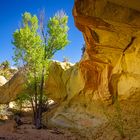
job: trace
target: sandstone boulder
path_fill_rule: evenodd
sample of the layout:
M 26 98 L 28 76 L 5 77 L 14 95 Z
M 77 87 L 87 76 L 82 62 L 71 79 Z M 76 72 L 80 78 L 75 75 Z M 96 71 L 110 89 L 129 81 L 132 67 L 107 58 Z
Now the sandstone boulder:
M 0 86 L 4 85 L 7 81 L 5 77 L 4 76 L 0 76 Z
M 11 101 L 15 100 L 18 94 L 19 94 L 24 91 L 24 87 L 25 79 L 23 72 L 20 71 L 18 72 L 8 81 L 0 87 L 0 103 L 2 104 L 9 103 Z
M 78 94 L 83 90 L 84 86 L 84 79 L 83 79 L 81 71 L 79 69 L 79 64 L 74 65 L 66 62 L 53 62 L 50 67 L 49 72 L 49 76 L 46 82 L 46 86 L 45 87 L 46 93 L 49 97 L 58 102 L 61 102 L 65 100 L 69 100 L 73 98 L 74 96 Z

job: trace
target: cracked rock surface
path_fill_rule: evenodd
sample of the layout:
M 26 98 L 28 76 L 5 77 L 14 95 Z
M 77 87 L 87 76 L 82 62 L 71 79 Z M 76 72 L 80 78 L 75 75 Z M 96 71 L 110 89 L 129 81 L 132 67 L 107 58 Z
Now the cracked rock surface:
M 119 1 L 121 0 L 75 0 L 75 5 L 73 11 L 74 18 L 75 20 L 75 24 L 79 30 L 83 33 L 86 44 L 86 49 L 83 58 L 80 63 L 80 68 L 83 73 L 83 77 L 90 77 L 90 80 L 85 80 L 87 85 L 94 85 L 87 87 L 85 92 L 89 90 L 96 96 L 94 99 L 101 98 L 104 100 L 109 100 L 117 96 L 121 99 L 125 99 L 139 91 L 140 91 L 140 56 L 140 11 L 140 7 L 137 6 L 140 5 L 140 1 L 136 0 L 133 1 L 129 0 L 126 2 L 125 0 Z
M 113 121 L 118 124 L 118 119 L 115 120 L 116 107 L 112 105 L 117 97 L 121 101 L 120 105 L 123 118 L 121 118 L 124 122 L 124 129 L 126 137 L 134 140 L 139 140 L 140 138 L 139 131 L 140 133 L 140 112 L 139 108 L 140 104 L 139 99 L 140 101 L 140 1 L 138 0 L 75 0 L 73 11 L 74 18 L 76 27 L 82 32 L 85 40 L 86 46 L 84 54 L 80 62 L 75 65 L 64 63 L 55 62 L 51 65 L 48 79 L 45 84 L 45 93 L 58 104 L 53 109 L 43 115 L 43 122 L 47 124 L 48 127 L 57 127 L 67 128 L 80 133 L 80 134 L 88 139 L 95 140 L 119 140 L 121 139 L 119 134 L 108 119 L 106 115 L 111 114 Z M 11 90 L 7 90 L 8 83 L 0 87 L 0 102 L 8 101 L 19 92 L 12 87 L 18 87 L 19 82 L 12 85 L 13 82 L 10 80 Z M 104 111 L 103 108 L 102 103 L 109 105 Z M 2 87 L 6 89 L 4 94 Z M 24 89 L 19 87 L 19 91 Z M 109 112 L 104 114 L 103 112 Z

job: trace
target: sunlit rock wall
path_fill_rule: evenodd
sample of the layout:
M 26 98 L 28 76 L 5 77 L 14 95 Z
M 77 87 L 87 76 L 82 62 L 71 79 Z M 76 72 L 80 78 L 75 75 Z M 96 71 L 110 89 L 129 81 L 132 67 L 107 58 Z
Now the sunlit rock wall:
M 79 63 L 66 70 L 59 63 L 54 63 L 50 71 L 49 79 L 48 79 L 46 88 L 48 91 L 49 96 L 50 96 L 56 100 L 59 101 L 71 99 L 72 100 L 77 97 L 84 96 L 86 100 L 91 101 L 101 100 L 110 103 L 114 102 L 115 98 L 119 97 L 119 99 L 126 99 L 140 92 L 140 27 L 140 9 L 139 7 L 140 3 L 138 0 L 134 0 L 133 3 L 131 1 L 109 0 L 75 0 L 75 6 L 74 4 L 73 14 L 77 28 L 82 32 L 85 40 L 86 46 L 85 52 L 83 57 Z
M 73 14 L 75 22 L 76 27 L 82 32 L 85 40 L 86 46 L 85 51 L 83 57 L 79 63 L 64 70 L 61 64 L 54 64 L 48 79 L 46 89 L 48 96 L 56 101 L 56 103 L 59 103 L 58 108 L 53 112 L 49 114 L 45 114 L 43 119 L 48 125 L 53 126 L 51 125 L 57 126 L 56 125 L 67 128 L 74 128 L 80 130 L 81 133 L 83 129 L 85 135 L 92 136 L 88 131 L 91 127 L 93 135 L 98 133 L 102 126 L 105 131 L 104 126 L 106 123 L 105 115 L 102 112 L 102 103 L 113 104 L 117 97 L 122 101 L 121 103 L 124 108 L 122 112 L 124 116 L 123 117 L 129 122 L 130 128 L 134 129 L 138 125 L 132 125 L 133 120 L 135 122 L 134 116 L 140 121 L 138 117 L 140 113 L 138 107 L 139 105 L 137 104 L 140 97 L 140 1 L 138 0 L 91 0 L 75 0 L 75 6 L 74 4 Z M 138 114 L 133 116 L 130 114 L 134 114 L 136 113 Z M 125 104 L 124 105 L 123 100 L 126 100 Z M 135 113 L 131 112 L 135 109 Z
M 5 81 L 0 87 L 0 104 L 10 103 L 8 102 L 15 100 L 17 97 L 17 95 L 23 92 L 25 88 L 25 77 L 23 73 L 23 72 L 20 71 L 16 73 L 9 81 Z
M 121 104 L 124 108 L 123 113 L 125 119 L 128 122 L 127 127 L 135 129 L 137 134 L 140 122 L 139 116 L 140 114 L 139 106 L 140 90 L 140 0 L 76 0 L 75 1 L 73 12 L 76 27 L 82 32 L 86 43 L 86 48 L 83 57 L 80 62 L 75 65 L 64 63 L 55 62 L 51 64 L 50 71 L 48 79 L 45 83 L 45 93 L 57 104 L 55 108 L 43 115 L 43 122 L 50 126 L 60 126 L 66 128 L 78 129 L 85 135 L 92 136 L 91 132 L 96 135 L 102 127 L 103 132 L 108 129 L 107 135 L 110 130 L 105 127 L 107 121 L 106 118 L 101 111 L 101 106 L 99 101 L 104 101 L 100 103 L 106 103 L 110 105 L 114 102 L 117 97 L 122 101 Z M 0 103 L 8 101 L 14 97 L 20 91 L 24 89 L 17 85 L 20 85 L 24 83 L 19 79 L 17 83 L 16 80 L 11 80 L 0 88 Z M 90 128 L 93 131 L 89 131 Z
M 75 0 L 75 3 L 73 11 L 73 15 L 75 20 L 75 24 L 78 29 L 82 32 L 86 43 L 86 47 L 83 58 L 81 60 L 77 65 L 67 70 L 63 69 L 63 66 L 55 64 L 51 66 L 49 79 L 46 83 L 47 94 L 49 94 L 55 99 L 59 98 L 59 100 L 66 98 L 70 100 L 74 97 L 79 94 L 83 94 L 88 97 L 90 96 L 90 100 L 100 100 L 112 102 L 118 95 L 120 99 L 125 99 L 140 91 L 140 26 L 140 10 L 139 6 L 140 4 L 139 0 L 128 1 L 124 0 L 123 1 L 119 0 Z M 3 88 L 12 81 L 11 79 Z M 58 96 L 57 92 L 60 93 L 58 98 Z
M 84 88 L 85 82 L 81 72 L 79 69 L 79 65 L 78 63 L 74 65 L 70 63 L 64 62 L 53 62 L 50 67 L 49 71 L 49 75 L 45 85 L 46 94 L 52 99 L 57 102 L 61 102 L 70 100 L 74 97 L 78 95 Z
M 82 72 L 83 77 L 85 77 L 85 93 L 92 91 L 93 99 L 114 100 L 118 95 L 121 99 L 125 99 L 140 91 L 140 6 L 140 1 L 138 0 L 130 1 L 132 0 L 122 0 L 124 1 L 116 0 L 75 0 L 75 5 L 73 11 L 74 18 L 75 20 L 75 24 L 80 31 L 82 31 L 86 44 L 86 50 L 83 58 L 80 63 L 80 67 L 79 67 Z

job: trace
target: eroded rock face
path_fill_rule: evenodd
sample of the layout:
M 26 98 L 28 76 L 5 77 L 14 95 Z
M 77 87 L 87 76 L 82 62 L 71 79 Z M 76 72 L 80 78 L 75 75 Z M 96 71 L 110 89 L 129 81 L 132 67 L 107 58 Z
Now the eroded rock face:
M 66 98 L 72 99 L 76 95 L 81 94 L 90 95 L 90 100 L 98 100 L 96 99 L 112 102 L 114 98 L 118 95 L 120 99 L 125 99 L 140 91 L 140 58 L 139 54 L 140 50 L 140 10 L 139 6 L 140 4 L 139 0 L 130 1 L 122 0 L 75 0 L 73 12 L 76 27 L 83 33 L 86 43 L 86 47 L 84 55 L 82 59 L 79 64 L 68 70 L 64 70 L 61 66 L 57 65 L 52 66 L 50 72 L 50 76 L 46 87 L 49 95 L 50 93 L 54 100 L 60 100 Z M 60 93 L 62 94 L 57 94 L 56 91 Z
M 4 85 L 7 81 L 5 77 L 4 76 L 0 76 L 0 86 Z
M 48 97 L 54 100 L 58 105 L 55 109 L 43 115 L 43 121 L 49 126 L 60 126 L 66 128 L 70 128 L 78 130 L 85 136 L 86 135 L 92 139 L 104 139 L 108 140 L 119 139 L 117 131 L 113 130 L 107 117 L 113 114 L 113 110 L 117 111 L 117 108 L 111 105 L 108 109 L 104 109 L 102 102 L 110 105 L 110 104 L 114 103 L 115 98 L 118 97 L 121 101 L 120 105 L 122 109 L 122 118 L 125 122 L 126 134 L 132 134 L 132 140 L 140 140 L 139 130 L 140 126 L 140 112 L 139 108 L 140 104 L 140 46 L 140 0 L 76 0 L 73 11 L 76 26 L 83 34 L 86 43 L 86 47 L 84 55 L 80 62 L 74 66 L 66 63 L 53 62 L 51 66 L 48 79 L 45 84 L 46 93 Z M 3 96 L 4 89 L 0 89 L 0 102 L 7 99 L 7 95 Z M 8 92 L 12 90 L 6 90 L 9 100 L 11 97 Z M 8 87 L 8 84 L 2 87 Z M 10 92 L 14 94 L 18 92 Z M 129 127 L 131 131 L 127 131 Z M 109 112 L 104 114 L 103 112 Z
M 109 117 L 102 113 L 108 111 L 108 109 L 103 110 L 102 101 L 108 104 L 112 104 L 117 97 L 121 100 L 120 107 L 121 105 L 123 119 L 128 122 L 124 127 L 129 128 L 133 131 L 135 127 L 137 132 L 133 135 L 137 137 L 131 139 L 139 139 L 138 130 L 139 132 L 138 125 L 135 120 L 140 121 L 138 117 L 140 113 L 138 107 L 140 96 L 140 34 L 140 1 L 138 0 L 130 1 L 132 0 L 75 0 L 75 6 L 74 4 L 73 14 L 77 28 L 82 32 L 86 43 L 86 47 L 84 55 L 79 64 L 70 68 L 65 71 L 57 67 L 57 72 L 53 72 L 53 77 L 50 73 L 50 81 L 48 81 L 48 85 L 52 85 L 56 88 L 50 88 L 50 96 L 53 100 L 53 95 L 55 95 L 56 102 L 58 101 L 60 104 L 58 108 L 52 113 L 53 117 L 49 114 L 51 117 L 48 116 L 48 120 L 45 114 L 44 121 L 46 121 L 49 126 L 56 125 L 66 128 L 72 128 L 80 130 L 81 133 L 83 129 L 84 130 L 83 134 L 90 136 L 90 139 L 98 139 L 98 133 L 102 133 L 99 139 L 108 139 L 112 140 L 114 131 L 113 131 L 107 126 L 110 122 L 105 118 Z M 51 79 L 55 79 L 55 83 L 59 81 L 63 82 L 60 84 L 55 84 L 51 84 Z M 109 108 L 109 113 L 113 114 L 112 110 L 115 109 L 116 111 L 116 107 L 110 106 Z M 59 80 L 56 78 L 55 74 L 59 75 L 58 70 L 62 71 Z M 75 73 L 74 77 L 76 82 L 70 82 L 73 78 L 73 73 Z M 63 79 L 64 74 L 68 82 L 65 83 Z M 111 130 L 112 138 L 108 134 Z M 59 86 L 59 92 L 56 91 Z M 135 121 L 135 125 L 131 123 Z M 125 131 L 129 134 L 131 132 Z M 57 89 L 55 85 L 58 85 Z M 76 70 L 78 72 L 73 72 Z
M 84 88 L 85 82 L 82 76 L 82 74 L 79 68 L 79 64 L 78 63 L 75 65 L 65 62 L 53 62 L 50 67 L 49 72 L 50 70 L 48 80 L 46 82 L 45 91 L 46 89 L 46 94 L 52 99 L 57 102 L 62 102 L 66 100 L 70 100 L 75 96 L 81 92 Z
M 75 18 L 75 23 L 78 28 L 83 34 L 85 39 L 86 45 L 86 49 L 84 57 L 80 63 L 80 68 L 83 72 L 83 76 L 87 78 L 90 77 L 86 85 L 89 86 L 86 90 L 92 90 L 93 94 L 97 95 L 94 99 L 99 95 L 103 100 L 108 100 L 113 98 L 118 95 L 121 99 L 125 99 L 139 91 L 140 91 L 140 52 L 139 54 L 140 48 L 140 7 L 137 6 L 140 5 L 140 1 L 136 0 L 132 2 L 131 0 L 126 2 L 125 1 L 115 0 L 75 0 L 75 5 L 73 10 L 74 20 Z
M 1 86 L 0 87 L 0 104 L 10 103 L 8 102 L 15 100 L 18 94 L 19 94 L 24 91 L 25 87 L 24 86 L 25 81 L 25 77 L 23 73 L 23 72 L 20 71 L 16 73 L 9 81 L 5 81 L 5 83 Z
M 96 88 L 97 84 L 92 81 L 92 68 L 94 68 L 94 65 L 90 66 L 86 64 L 84 68 L 79 65 L 83 62 L 81 60 L 80 64 L 72 65 L 65 63 L 55 62 L 51 64 L 49 76 L 45 87 L 47 95 L 57 103 L 51 111 L 44 113 L 43 118 L 43 123 L 50 127 L 59 127 L 71 129 L 79 133 L 84 137 L 91 140 L 106 139 L 114 140 L 115 136 L 117 140 L 121 139 L 117 129 L 115 129 L 113 125 L 117 124 L 121 127 L 120 120 L 125 120 L 123 125 L 125 133 L 128 138 L 128 134 L 132 133 L 132 140 L 139 140 L 139 129 L 140 120 L 139 118 L 140 112 L 139 108 L 140 104 L 139 100 L 140 98 L 139 90 L 135 91 L 135 95 L 132 89 L 133 96 L 130 97 L 131 93 L 125 94 L 126 100 L 122 101 L 116 106 L 116 104 L 111 105 L 107 106 L 105 104 L 99 96 L 96 96 L 96 93 L 93 93 L 92 88 Z M 128 82 L 133 86 L 137 85 L 140 83 L 135 83 L 135 79 L 130 77 L 129 78 L 122 76 L 121 82 L 127 79 Z M 104 79 L 107 79 L 106 72 L 109 70 L 106 68 L 103 73 Z M 127 85 L 123 85 L 123 89 L 121 86 L 121 90 L 127 90 Z M 103 82 L 103 85 L 107 85 L 103 88 L 105 89 L 108 84 L 109 83 Z M 83 77 L 83 74 L 87 74 L 88 72 L 88 77 Z M 87 73 L 82 72 L 87 68 Z M 120 112 L 122 117 L 117 117 L 115 116 L 120 115 Z M 116 79 L 116 83 L 112 82 L 114 84 L 118 84 Z M 110 101 L 106 100 L 110 105 Z M 108 96 L 110 93 L 108 90 Z M 108 97 L 105 94 L 104 97 Z M 117 76 L 113 78 L 118 78 Z M 135 135 L 134 131 L 135 129 Z M 109 121 L 108 119 L 109 116 Z

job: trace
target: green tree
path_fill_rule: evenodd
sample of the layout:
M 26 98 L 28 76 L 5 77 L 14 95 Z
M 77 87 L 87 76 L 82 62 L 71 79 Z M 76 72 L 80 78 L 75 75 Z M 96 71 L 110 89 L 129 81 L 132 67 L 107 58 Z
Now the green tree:
M 7 61 L 2 62 L 0 66 L 0 67 L 4 69 L 8 69 L 10 66 L 10 65 L 9 61 L 5 60 Z
M 44 95 L 44 90 L 45 82 L 44 82 L 48 75 L 48 70 L 50 62 L 50 60 L 58 50 L 60 50 L 66 46 L 69 42 L 68 39 L 68 35 L 67 33 L 69 28 L 68 28 L 67 24 L 68 18 L 66 14 L 62 11 L 58 11 L 53 17 L 48 20 L 47 25 L 45 25 L 45 19 L 43 11 L 40 15 L 40 18 L 34 15 L 33 17 L 30 13 L 24 13 L 22 17 L 22 27 L 14 32 L 13 37 L 14 38 L 13 43 L 15 46 L 15 52 L 14 59 L 16 63 L 19 67 L 24 67 L 27 78 L 27 82 L 26 85 L 28 93 L 30 94 L 34 115 L 35 124 L 37 128 L 41 128 L 42 126 L 42 122 L 43 104 L 44 106 L 46 100 L 44 100 L 45 96 Z

